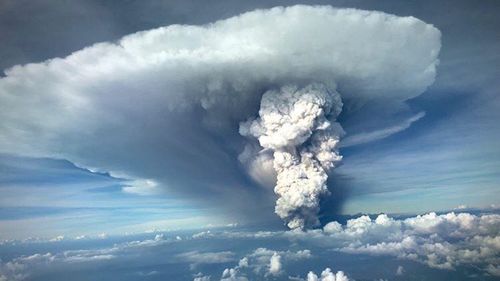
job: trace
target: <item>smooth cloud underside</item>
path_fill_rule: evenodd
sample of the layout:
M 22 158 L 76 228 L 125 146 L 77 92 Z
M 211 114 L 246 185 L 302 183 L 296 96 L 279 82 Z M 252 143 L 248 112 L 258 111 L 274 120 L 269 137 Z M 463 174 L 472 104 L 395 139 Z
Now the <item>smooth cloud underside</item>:
M 31 156 L 64 158 L 81 166 L 144 182 L 152 182 L 157 187 L 205 198 L 209 195 L 227 202 L 238 200 L 249 184 L 245 170 L 260 185 L 274 184 L 276 174 L 262 171 L 259 165 L 269 165 L 268 161 L 251 161 L 251 165 L 242 165 L 242 173 L 237 159 L 247 141 L 238 133 L 238 124 L 257 115 L 262 95 L 269 90 L 276 90 L 285 85 L 305 86 L 316 83 L 339 93 L 344 103 L 361 103 L 376 100 L 397 106 L 423 92 L 434 80 L 440 44 L 440 32 L 432 26 L 412 17 L 399 17 L 382 13 L 348 9 L 337 9 L 327 6 L 293 6 L 254 11 L 203 26 L 174 25 L 129 35 L 114 43 L 100 43 L 76 52 L 65 58 L 56 58 L 45 62 L 12 67 L 0 81 L 0 152 Z M 133 185 L 126 190 L 140 194 L 152 194 L 150 186 Z

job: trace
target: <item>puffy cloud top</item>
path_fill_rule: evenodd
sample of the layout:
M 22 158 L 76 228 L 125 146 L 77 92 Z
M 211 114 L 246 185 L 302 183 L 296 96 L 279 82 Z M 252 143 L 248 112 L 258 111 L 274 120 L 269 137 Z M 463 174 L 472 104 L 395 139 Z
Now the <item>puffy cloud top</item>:
M 477 265 L 485 271 L 495 275 L 499 275 L 494 273 L 495 265 L 499 263 L 500 243 L 500 214 L 489 214 L 477 215 L 466 213 L 450 213 L 439 215 L 432 213 L 399 220 L 391 218 L 384 214 L 378 215 L 374 221 L 368 215 L 349 220 L 344 227 L 336 222 L 330 222 L 323 229 L 322 234 L 325 234 L 328 240 L 333 239 L 338 250 L 350 253 L 355 253 L 375 255 L 390 255 L 401 258 L 419 261 L 431 267 L 443 269 L 453 269 L 461 265 Z
M 341 271 L 336 272 L 338 273 L 333 273 L 330 268 L 326 268 L 321 274 L 320 278 L 313 272 L 309 272 L 307 276 L 307 281 L 349 281 L 348 277 Z

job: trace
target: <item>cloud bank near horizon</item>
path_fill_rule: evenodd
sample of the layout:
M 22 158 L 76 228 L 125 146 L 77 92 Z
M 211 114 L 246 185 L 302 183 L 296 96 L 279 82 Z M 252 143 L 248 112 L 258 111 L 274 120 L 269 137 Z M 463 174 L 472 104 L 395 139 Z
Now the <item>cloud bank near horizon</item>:
M 387 104 L 385 111 L 371 119 L 378 119 L 404 108 L 404 101 L 420 94 L 434 81 L 440 46 L 440 32 L 432 26 L 412 17 L 399 17 L 379 12 L 334 8 L 327 6 L 293 6 L 254 11 L 203 26 L 173 25 L 126 36 L 115 43 L 99 43 L 76 52 L 67 57 L 14 67 L 5 71 L 6 77 L 0 79 L 0 152 L 36 157 L 49 157 L 66 159 L 80 166 L 133 180 L 135 184 L 124 190 L 138 194 L 156 194 L 159 188 L 212 202 L 245 208 L 240 198 L 251 200 L 261 191 L 253 186 L 275 184 L 277 174 L 260 172 L 269 166 L 269 159 L 252 159 L 249 165 L 238 164 L 238 156 L 248 142 L 238 132 L 239 123 L 256 117 L 264 93 L 289 85 L 305 86 L 318 83 L 339 94 L 345 106 L 342 114 L 353 114 L 374 102 Z M 312 211 L 305 209 L 314 216 L 316 207 L 312 204 Z
M 309 232 L 289 232 L 287 235 L 316 240 L 317 243 L 334 247 L 337 251 L 354 254 L 366 254 L 376 256 L 392 256 L 402 259 L 417 261 L 433 268 L 452 270 L 464 265 L 473 265 L 490 274 L 497 276 L 499 275 L 498 269 L 500 248 L 500 214 L 490 214 L 476 215 L 468 213 L 451 213 L 439 215 L 432 213 L 404 219 L 395 219 L 383 214 L 379 215 L 374 219 L 365 215 L 347 221 L 346 225 L 342 225 L 337 222 L 331 222 L 325 225 L 322 230 L 316 230 Z
M 273 280 L 288 276 L 300 264 L 310 266 L 328 256 L 341 256 L 345 254 L 369 257 L 393 257 L 395 261 L 403 261 L 414 262 L 441 271 L 451 271 L 467 268 L 489 277 L 500 276 L 499 268 L 500 238 L 500 215 L 496 213 L 478 214 L 452 212 L 440 215 L 433 213 L 402 219 L 392 218 L 384 214 L 375 217 L 361 216 L 349 220 L 344 224 L 330 222 L 321 229 L 303 231 L 299 230 L 279 231 L 250 231 L 246 229 L 230 228 L 194 233 L 152 233 L 138 240 L 133 236 L 125 240 L 108 238 L 94 238 L 104 240 L 109 239 L 109 243 L 96 247 L 91 243 L 77 245 L 91 247 L 84 249 L 77 249 L 73 246 L 64 251 L 64 246 L 73 245 L 62 239 L 47 242 L 38 249 L 54 249 L 54 252 L 36 252 L 0 261 L 0 281 L 2 276 L 7 280 L 23 280 L 49 272 L 62 272 L 79 268 L 99 268 L 105 265 L 120 264 L 138 257 L 143 261 L 149 260 L 157 265 L 157 255 L 164 257 L 165 251 L 172 250 L 164 265 L 173 264 L 177 267 L 180 262 L 200 280 L 254 280 Z M 323 276 L 346 277 L 342 273 L 326 270 L 320 275 L 303 271 L 300 275 L 313 280 L 322 280 Z M 222 270 L 215 275 L 206 271 L 210 268 L 202 265 L 221 265 Z M 24 249 L 32 242 L 8 242 L 7 248 L 17 245 Z M 406 275 L 405 270 L 401 265 L 394 268 L 394 275 Z M 214 247 L 199 249 L 200 243 Z M 356 273 L 351 269 L 347 273 L 348 277 Z M 305 280 L 301 276 L 291 280 Z M 240 250 L 236 245 L 243 246 Z

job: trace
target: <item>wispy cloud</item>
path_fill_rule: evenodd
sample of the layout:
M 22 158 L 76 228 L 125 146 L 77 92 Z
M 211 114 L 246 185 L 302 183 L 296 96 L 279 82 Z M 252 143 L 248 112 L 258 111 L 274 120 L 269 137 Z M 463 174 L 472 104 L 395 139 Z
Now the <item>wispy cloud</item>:
M 389 127 L 369 132 L 361 133 L 354 135 L 348 136 L 341 141 L 340 147 L 347 147 L 354 146 L 367 143 L 374 141 L 380 140 L 407 129 L 415 122 L 419 120 L 425 116 L 425 112 L 420 112 L 413 116 L 394 126 Z

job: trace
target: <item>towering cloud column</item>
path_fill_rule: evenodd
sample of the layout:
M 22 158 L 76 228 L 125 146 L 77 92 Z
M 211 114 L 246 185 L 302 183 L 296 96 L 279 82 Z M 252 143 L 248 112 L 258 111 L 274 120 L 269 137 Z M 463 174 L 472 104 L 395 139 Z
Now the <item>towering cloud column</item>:
M 319 209 L 319 202 L 322 196 L 329 193 L 326 184 L 329 172 L 342 158 L 339 154 L 337 148 L 340 138 L 345 132 L 336 120 L 342 108 L 342 102 L 339 94 L 334 89 L 327 89 L 323 84 L 311 84 L 304 87 L 290 85 L 284 86 L 278 90 L 271 90 L 265 93 L 262 98 L 259 113 L 259 117 L 240 124 L 240 133 L 244 136 L 257 139 L 263 149 L 260 153 L 266 150 L 272 151 L 274 168 L 277 174 L 277 181 L 274 190 L 278 196 L 275 211 L 287 224 L 291 229 L 315 226 L 319 224 L 317 216 Z

